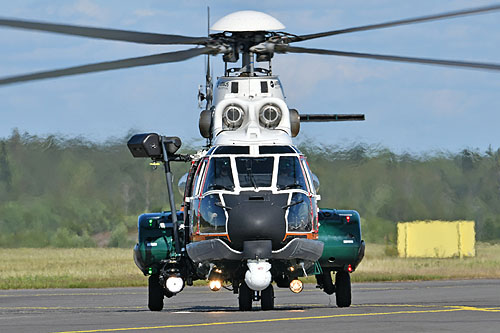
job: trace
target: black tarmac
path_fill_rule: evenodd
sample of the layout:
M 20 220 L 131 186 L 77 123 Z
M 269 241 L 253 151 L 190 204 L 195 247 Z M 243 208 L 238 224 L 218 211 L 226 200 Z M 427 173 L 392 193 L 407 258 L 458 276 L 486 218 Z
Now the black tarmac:
M 166 300 L 163 312 L 150 312 L 147 308 L 147 288 L 87 289 L 13 290 L 0 291 L 0 332 L 178 332 L 324 332 L 436 332 L 440 331 L 459 332 L 500 332 L 500 280 L 476 280 L 387 283 L 365 283 L 353 284 L 353 305 L 349 308 L 336 308 L 334 295 L 330 296 L 308 284 L 301 294 L 295 295 L 287 289 L 274 288 L 276 309 L 272 311 L 261 311 L 258 303 L 254 301 L 254 312 L 238 312 L 237 296 L 228 291 L 211 292 L 207 287 L 188 287 L 178 295 Z

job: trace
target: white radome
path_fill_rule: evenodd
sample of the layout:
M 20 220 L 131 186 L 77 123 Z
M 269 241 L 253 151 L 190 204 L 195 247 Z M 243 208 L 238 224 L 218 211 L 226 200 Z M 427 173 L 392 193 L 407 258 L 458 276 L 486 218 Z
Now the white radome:
M 259 31 L 280 30 L 286 27 L 279 21 L 273 17 L 265 13 L 249 10 L 247 11 L 240 11 L 232 13 L 221 18 L 216 23 L 212 25 L 211 30 L 220 31 L 240 32 L 245 31 Z
M 272 277 L 270 272 L 271 264 L 265 261 L 255 261 L 249 260 L 247 264 L 249 270 L 246 271 L 245 276 L 245 281 L 248 287 L 252 290 L 257 291 L 261 291 L 265 289 L 269 286 L 272 281 Z

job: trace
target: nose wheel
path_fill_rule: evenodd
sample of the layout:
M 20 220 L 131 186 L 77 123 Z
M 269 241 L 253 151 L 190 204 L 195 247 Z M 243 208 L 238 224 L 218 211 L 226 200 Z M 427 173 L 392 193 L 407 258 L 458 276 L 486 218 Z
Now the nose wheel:
M 245 282 L 242 282 L 239 287 L 239 294 L 238 298 L 239 308 L 240 311 L 251 311 L 252 309 L 252 303 L 253 299 L 254 291 L 249 288 L 246 284 Z
M 245 282 L 242 282 L 239 287 L 239 291 L 238 302 L 240 311 L 252 311 L 252 303 L 254 299 L 261 301 L 261 309 L 265 311 L 272 310 L 274 309 L 274 292 L 273 287 L 274 286 L 270 285 L 265 289 L 260 292 L 250 289 Z
M 274 293 L 273 286 L 270 284 L 267 288 L 261 291 L 261 296 L 260 294 L 261 302 L 261 306 L 262 310 L 266 311 L 275 309 L 274 308 Z

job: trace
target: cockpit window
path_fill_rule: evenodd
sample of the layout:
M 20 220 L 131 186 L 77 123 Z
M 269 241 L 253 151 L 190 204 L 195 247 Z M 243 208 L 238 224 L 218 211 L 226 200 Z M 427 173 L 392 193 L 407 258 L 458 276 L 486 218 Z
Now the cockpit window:
M 215 151 L 213 154 L 219 154 L 217 155 L 226 154 L 249 154 L 249 146 L 219 146 Z
M 307 191 L 307 188 L 305 178 L 298 157 L 294 156 L 281 156 L 279 161 L 278 172 L 277 184 L 278 190 L 293 189 L 301 189 Z
M 273 169 L 274 157 L 236 157 L 236 163 L 240 185 L 242 187 L 252 187 L 256 188 L 261 187 L 271 187 Z
M 278 154 L 297 153 L 289 146 L 260 146 L 259 148 L 260 154 Z
M 230 191 L 234 190 L 234 183 L 231 169 L 231 165 L 229 157 L 221 157 L 219 158 L 212 158 L 209 163 L 208 169 L 204 186 L 203 191 L 204 192 L 211 190 L 226 190 Z

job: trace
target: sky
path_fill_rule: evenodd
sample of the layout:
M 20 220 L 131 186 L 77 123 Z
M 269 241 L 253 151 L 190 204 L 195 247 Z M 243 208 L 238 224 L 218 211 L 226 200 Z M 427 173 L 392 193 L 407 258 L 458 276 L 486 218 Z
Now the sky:
M 349 123 L 303 124 L 296 141 L 343 146 L 359 143 L 379 145 L 400 152 L 460 151 L 465 148 L 485 150 L 491 145 L 495 149 L 500 148 L 500 72 L 482 71 L 329 56 L 284 54 L 273 58 L 273 72 L 280 76 L 289 107 L 298 109 L 302 113 L 365 113 L 366 121 Z M 198 86 L 204 83 L 205 57 L 199 57 L 180 63 L 158 65 L 31 82 L 0 87 L 0 137 L 9 137 L 14 129 L 34 135 L 58 134 L 69 138 L 80 136 L 100 142 L 110 138 L 123 138 L 132 132 L 153 132 L 181 137 L 186 143 L 203 144 L 198 129 L 199 110 L 197 99 Z M 72 24 L 130 30 L 198 36 L 205 36 L 207 27 L 206 7 L 210 6 L 212 23 L 225 15 L 238 10 L 258 10 L 274 16 L 286 26 L 284 31 L 300 35 L 425 15 L 497 3 L 493 1 L 436 0 L 403 1 L 399 0 L 259 1 L 200 1 L 54 0 L 48 1 L 18 0 L 0 2 L 0 16 Z M 295 46 L 410 56 L 500 63 L 500 12 L 335 36 L 293 44 Z M 154 46 L 101 40 L 16 29 L 0 28 L 0 77 L 185 49 L 190 46 Z M 214 68 L 214 77 L 222 75 L 223 62 L 220 55 L 211 58 Z

